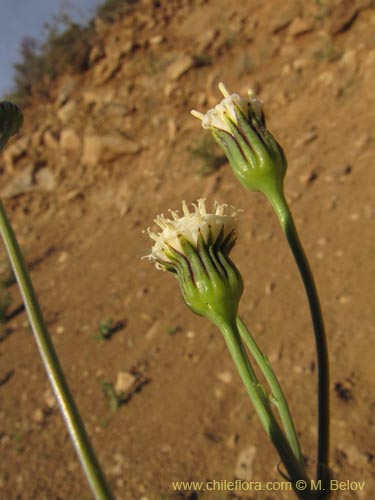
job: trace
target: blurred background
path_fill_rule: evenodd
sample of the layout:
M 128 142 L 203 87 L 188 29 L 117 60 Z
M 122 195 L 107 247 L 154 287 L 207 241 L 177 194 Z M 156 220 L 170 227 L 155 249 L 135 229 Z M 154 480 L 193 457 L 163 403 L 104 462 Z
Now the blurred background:
M 365 500 L 374 496 L 374 337 L 373 305 L 374 241 L 370 228 L 374 218 L 374 11 L 372 2 L 364 0 L 291 0 L 287 2 L 251 0 L 110 0 L 69 2 L 2 0 L 0 22 L 0 94 L 20 104 L 26 120 L 19 134 L 10 141 L 0 160 L 0 193 L 23 249 L 53 341 L 101 463 L 118 500 L 253 499 L 256 492 L 236 491 L 201 492 L 196 484 L 174 492 L 172 481 L 279 481 L 278 457 L 263 433 L 218 330 L 186 309 L 173 275 L 158 271 L 144 258 L 153 243 L 144 232 L 158 214 L 181 209 L 182 199 L 189 204 L 204 196 L 208 208 L 216 200 L 242 209 L 233 257 L 246 285 L 239 311 L 275 369 L 288 398 L 310 472 L 314 470 L 316 429 L 316 358 L 308 308 L 300 277 L 271 207 L 259 193 L 248 193 L 238 184 L 222 152 L 189 110 L 207 111 L 221 100 L 218 83 L 245 96 L 250 86 L 263 102 L 269 128 L 284 149 L 289 163 L 285 184 L 286 194 L 314 272 L 326 323 L 331 361 L 332 434 L 331 464 L 333 476 L 341 481 L 365 481 L 364 491 L 340 491 L 340 500 Z M 0 498 L 8 500 L 85 500 L 91 498 L 39 359 L 22 304 L 3 249 L 0 256 Z M 288 492 L 264 492 L 264 500 L 290 499 Z
M 40 53 L 44 44 L 48 44 L 54 33 L 63 31 L 65 26 L 73 23 L 86 24 L 95 16 L 100 0 L 46 0 L 42 1 L 32 0 L 28 1 L 24 0 L 3 0 L 1 6 L 1 18 L 0 25 L 1 29 L 0 62 L 0 95 L 9 94 L 14 88 L 14 80 L 17 75 L 17 70 L 14 66 L 23 63 L 27 53 L 34 56 Z

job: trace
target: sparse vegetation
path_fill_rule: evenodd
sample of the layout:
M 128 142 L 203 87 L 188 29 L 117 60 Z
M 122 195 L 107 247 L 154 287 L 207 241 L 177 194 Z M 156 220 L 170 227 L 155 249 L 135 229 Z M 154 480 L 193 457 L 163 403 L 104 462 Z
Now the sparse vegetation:
M 109 403 L 110 407 L 112 411 L 117 411 L 120 407 L 123 402 L 124 402 L 122 397 L 117 394 L 113 384 L 105 380 L 101 380 L 100 383 L 102 391 L 106 397 Z
M 31 95 L 33 91 L 45 92 L 48 84 L 60 75 L 67 72 L 82 72 L 88 68 L 89 52 L 95 38 L 95 32 L 92 25 L 85 27 L 74 22 L 67 16 L 63 16 L 63 19 L 57 18 L 44 26 L 47 34 L 43 43 L 32 37 L 25 37 L 20 44 L 20 61 L 14 65 L 14 92 L 10 97 L 17 102 L 21 102 Z
M 255 62 L 251 56 L 248 52 L 244 52 L 238 60 L 237 66 L 238 68 L 238 75 L 240 78 L 253 72 L 255 67 Z
M 111 335 L 111 333 L 113 326 L 113 321 L 111 317 L 109 317 L 103 319 L 99 321 L 96 339 L 103 342 L 109 339 Z
M 195 66 L 198 67 L 208 66 L 212 64 L 212 59 L 210 55 L 203 53 L 199 53 L 201 54 L 197 54 L 193 55 L 194 63 L 195 61 Z
M 22 452 L 23 450 L 23 443 L 24 435 L 22 432 L 16 431 L 13 435 L 13 439 L 15 443 L 15 448 L 18 453 Z
M 104 342 L 110 339 L 113 335 L 115 333 L 124 327 L 125 323 L 121 321 L 114 323 L 112 317 L 106 317 L 99 321 L 98 325 L 97 334 L 95 338 L 100 342 Z
M 178 326 L 171 326 L 166 328 L 166 334 L 170 336 L 172 336 L 181 331 L 181 328 Z
M 49 83 L 62 74 L 71 72 L 76 73 L 82 72 L 88 69 L 90 50 L 97 37 L 92 19 L 84 25 L 76 22 L 65 12 L 54 17 L 51 22 L 45 24 L 45 35 L 42 40 L 27 36 L 22 40 L 19 49 L 20 60 L 14 66 L 14 91 L 8 97 L 19 104 L 32 95 L 34 90 L 41 94 L 46 94 Z M 132 5 L 138 2 L 135 0 L 106 0 L 103 4 L 99 5 L 96 13 L 99 18 L 107 22 L 113 22 L 118 14 L 125 12 L 130 9 Z
M 326 0 L 315 0 L 314 2 L 318 9 L 317 14 L 316 12 L 315 18 L 318 20 L 323 20 L 330 15 L 331 11 L 331 9 L 329 5 L 324 1 Z
M 220 499 L 247 493 L 176 491 L 171 482 L 244 477 L 255 479 L 281 479 L 274 467 L 277 460 L 255 420 L 254 410 L 236 385 L 239 381 L 218 332 L 202 318 L 185 313 L 175 277 L 158 272 L 140 257 L 150 254 L 144 230 L 157 213 L 178 206 L 204 196 L 209 207 L 216 200 L 243 208 L 238 231 L 239 244 L 233 254 L 244 277 L 247 290 L 241 311 L 245 319 L 254 324 L 254 334 L 280 373 L 288 395 L 293 396 L 293 411 L 310 471 L 314 471 L 314 400 L 305 401 L 317 375 L 313 341 L 300 344 L 299 337 L 307 332 L 307 304 L 299 293 L 301 285 L 276 220 L 260 193 L 249 196 L 239 187 L 228 163 L 219 168 L 215 162 L 222 150 L 188 113 L 193 107 L 202 113 L 215 105 L 219 80 L 244 97 L 249 86 L 263 99 L 272 130 L 285 146 L 290 163 L 286 189 L 320 278 L 318 288 L 328 283 L 323 306 L 330 316 L 329 342 L 335 364 L 331 385 L 333 422 L 347 424 L 334 426 L 332 456 L 335 478 L 366 481 L 366 494 L 372 496 L 371 441 L 366 424 L 371 421 L 372 403 L 369 381 L 373 372 L 365 335 L 354 335 L 368 330 L 368 311 L 371 276 L 365 264 L 370 257 L 371 187 L 371 86 L 370 63 L 374 41 L 367 9 L 359 10 L 357 22 L 335 36 L 331 32 L 334 18 L 314 19 L 318 6 L 287 5 L 281 13 L 276 2 L 220 6 L 212 2 L 145 2 L 111 22 L 101 19 L 94 21 L 99 36 L 90 52 L 89 69 L 83 74 L 60 75 L 51 83 L 47 75 L 30 90 L 32 98 L 25 107 L 25 125 L 2 158 L 2 189 L 26 173 L 36 189 L 9 197 L 4 203 L 21 244 L 28 249 L 27 260 L 47 325 L 87 427 L 116 497 L 179 500 Z M 2 470 L 0 498 L 83 498 L 88 495 L 54 398 L 44 374 L 16 284 L 7 290 L 13 298 L 0 331 L 0 369 Z M 52 175 L 56 181 L 50 191 L 38 189 L 44 173 Z M 212 65 L 201 65 L 194 55 L 210 54 Z M 277 397 L 266 387 L 272 411 L 277 412 Z M 171 70 L 186 62 L 190 68 L 179 77 Z M 38 97 L 39 88 L 48 90 L 48 103 Z M 113 328 L 120 319 L 127 325 L 115 334 Z M 15 431 L 23 432 L 17 455 Z M 118 144 L 130 153 L 112 155 Z M 343 55 L 329 62 L 331 49 Z M 295 297 L 300 308 L 289 311 Z M 271 492 L 275 498 L 293 493 Z M 351 293 L 360 282 L 361 294 Z M 0 258 L 0 291 L 3 273 Z
M 315 53 L 315 57 L 319 60 L 323 61 L 327 61 L 331 63 L 334 62 L 340 58 L 342 54 L 341 53 L 338 49 L 336 49 L 330 40 L 323 38 L 321 44 L 322 42 L 321 48 Z
M 97 9 L 97 17 L 98 17 L 108 22 L 114 22 L 118 14 L 124 12 L 129 9 L 132 5 L 137 3 L 137 0 L 105 0 L 103 4 L 100 5 Z

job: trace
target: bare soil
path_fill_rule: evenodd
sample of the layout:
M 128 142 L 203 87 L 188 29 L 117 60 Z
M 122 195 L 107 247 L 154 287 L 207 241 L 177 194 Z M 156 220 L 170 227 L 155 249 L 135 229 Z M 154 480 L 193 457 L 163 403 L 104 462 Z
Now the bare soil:
M 105 51 L 85 74 L 68 76 L 73 85 L 63 101 L 64 79 L 52 83 L 46 96 L 37 95 L 24 110 L 25 122 L 21 135 L 31 141 L 12 169 L 2 168 L 1 188 L 33 164 L 36 172 L 45 167 L 57 182 L 48 190 L 37 188 L 9 196 L 5 205 L 23 248 L 52 338 L 98 457 L 118 500 L 204 499 L 221 500 L 233 498 L 271 500 L 294 498 L 291 491 L 173 491 L 172 481 L 282 481 L 277 468 L 279 458 L 261 428 L 219 332 L 204 319 L 190 313 L 183 302 L 174 276 L 157 271 L 144 257 L 152 243 L 144 232 L 158 213 L 180 208 L 182 199 L 190 203 L 203 196 L 209 205 L 215 200 L 242 208 L 238 241 L 232 255 L 246 283 L 239 311 L 274 366 L 290 403 L 311 474 L 314 469 L 316 438 L 316 360 L 308 307 L 298 272 L 271 208 L 261 194 L 246 192 L 238 183 L 227 163 L 207 175 L 201 175 L 202 160 L 191 153 L 208 134 L 189 113 L 190 109 L 206 110 L 220 100 L 217 84 L 222 80 L 230 91 L 244 94 L 250 86 L 264 102 L 269 127 L 285 150 L 289 164 L 286 180 L 286 193 L 315 276 L 327 328 L 331 367 L 332 440 L 331 459 L 333 478 L 352 484 L 349 491 L 339 490 L 333 498 L 369 500 L 375 496 L 374 345 L 373 283 L 374 279 L 374 88 L 374 15 L 369 2 L 213 1 L 139 2 L 133 11 L 110 25 L 99 25 Z M 6 500 L 87 500 L 91 496 L 54 400 L 15 284 L 8 289 L 13 299 L 0 338 L 0 498 Z M 140 147 L 138 152 L 82 163 L 86 135 L 116 132 Z M 115 412 L 103 390 L 103 380 L 114 387 L 119 372 L 133 373 L 138 383 Z M 98 324 L 109 317 L 117 328 L 106 341 L 98 341 Z M 72 129 L 81 143 L 77 149 L 61 147 L 61 131 Z M 195 61 L 178 77 L 173 72 L 187 55 Z M 75 112 L 67 119 L 57 113 L 71 101 Z M 116 56 L 128 37 L 135 44 L 117 60 Z M 119 103 L 127 109 L 120 116 L 110 103 Z M 365 482 L 364 491 L 353 490 L 357 481 Z M 47 140 L 46 130 L 50 130 L 58 146 Z M 113 73 L 107 69 L 114 61 L 118 63 Z

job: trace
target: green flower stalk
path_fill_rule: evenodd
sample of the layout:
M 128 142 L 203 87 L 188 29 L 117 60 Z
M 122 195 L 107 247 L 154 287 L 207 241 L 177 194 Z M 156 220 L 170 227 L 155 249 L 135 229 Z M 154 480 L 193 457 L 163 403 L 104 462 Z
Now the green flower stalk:
M 179 283 L 183 298 L 191 311 L 212 321 L 221 331 L 263 427 L 276 448 L 285 466 L 290 479 L 294 486 L 298 480 L 308 481 L 301 455 L 294 452 L 272 411 L 270 401 L 266 391 L 259 382 L 242 343 L 239 328 L 249 344 L 253 348 L 249 333 L 237 318 L 238 305 L 243 291 L 243 282 L 239 272 L 228 256 L 236 240 L 236 229 L 235 225 L 238 212 L 231 206 L 214 204 L 214 213 L 207 213 L 204 200 L 200 199 L 194 206 L 194 212 L 190 213 L 185 201 L 183 205 L 183 216 L 179 217 L 177 212 L 171 212 L 172 218 L 168 219 L 161 215 L 155 221 L 162 231 L 158 233 L 147 231 L 155 243 L 148 258 L 156 263 L 157 268 L 175 274 Z M 300 499 L 313 498 L 309 489 L 303 492 L 295 491 Z M 260 360 L 262 356 L 257 346 L 256 356 Z M 268 370 L 266 363 L 262 357 L 263 369 Z M 280 398 L 280 404 L 286 404 L 284 399 Z M 272 378 L 273 387 L 278 386 Z
M 95 500 L 111 500 L 113 497 L 90 442 L 83 422 L 70 390 L 47 328 L 28 270 L 19 245 L 1 199 L 0 200 L 0 233 L 7 251 L 13 270 L 19 286 L 34 338 L 51 385 L 55 395 L 83 470 L 92 492 Z M 23 117 L 19 108 L 13 103 L 3 100 L 0 104 L 0 150 L 4 147 L 11 136 L 17 133 L 23 122 Z
M 205 114 L 193 110 L 192 115 L 202 120 L 202 127 L 210 130 L 215 139 L 225 152 L 235 175 L 244 187 L 249 190 L 262 192 L 272 204 L 289 244 L 302 278 L 309 303 L 314 330 L 318 364 L 318 436 L 316 477 L 328 488 L 329 472 L 329 366 L 326 336 L 318 295 L 313 276 L 295 226 L 293 218 L 284 195 L 284 180 L 287 168 L 287 162 L 283 150 L 267 128 L 261 101 L 255 98 L 251 89 L 247 100 L 236 94 L 230 95 L 222 83 L 218 85 L 225 99 Z

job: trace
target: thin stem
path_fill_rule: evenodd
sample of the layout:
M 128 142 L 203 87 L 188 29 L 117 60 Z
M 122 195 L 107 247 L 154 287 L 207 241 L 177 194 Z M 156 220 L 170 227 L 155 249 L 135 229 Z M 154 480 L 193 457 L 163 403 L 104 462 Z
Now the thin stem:
M 327 343 L 325 329 L 318 295 L 312 272 L 300 241 L 294 221 L 283 193 L 273 193 L 267 197 L 274 208 L 289 244 L 302 278 L 308 299 L 314 331 L 317 355 L 318 381 L 318 437 L 316 473 L 317 480 L 322 480 L 324 486 L 329 478 L 329 363 Z
M 237 327 L 242 338 L 257 363 L 272 391 L 272 401 L 275 405 L 279 413 L 285 432 L 286 436 L 293 451 L 298 461 L 302 464 L 304 464 L 304 460 L 302 454 L 299 441 L 286 399 L 276 376 L 269 362 L 268 358 L 264 355 L 246 326 L 243 322 L 240 317 L 237 317 Z
M 92 492 L 96 500 L 111 500 L 113 497 L 107 484 L 95 454 L 92 448 L 83 423 L 69 388 L 46 326 L 23 256 L 1 200 L 0 201 L 0 231 L 21 292 L 35 340 L 46 371 L 62 413 L 71 438 Z
M 249 375 L 248 366 L 251 366 L 247 357 L 246 352 L 240 338 L 240 335 L 235 320 L 231 323 L 223 323 L 218 326 L 222 332 L 230 352 L 263 427 L 277 450 L 281 459 L 285 466 L 291 482 L 296 494 L 300 500 L 312 500 L 314 497 L 310 489 L 310 483 L 304 467 L 296 458 L 289 444 L 273 413 L 268 401 L 268 398 L 263 388 L 253 375 L 253 371 Z M 307 485 L 307 489 L 303 491 L 299 491 L 296 487 L 297 481 L 305 481 Z

